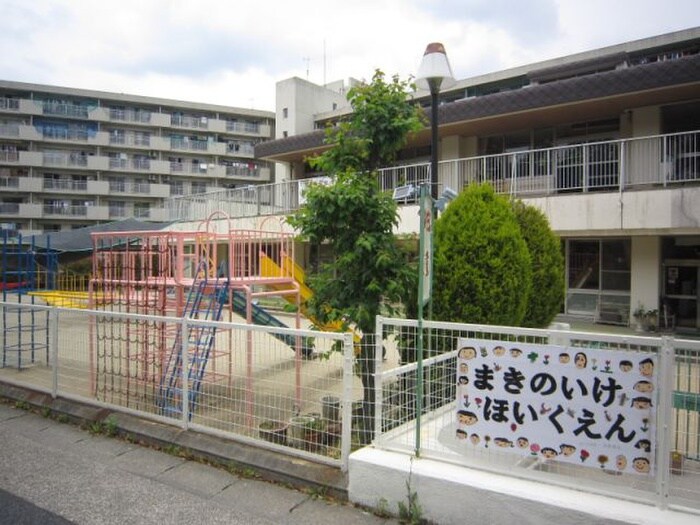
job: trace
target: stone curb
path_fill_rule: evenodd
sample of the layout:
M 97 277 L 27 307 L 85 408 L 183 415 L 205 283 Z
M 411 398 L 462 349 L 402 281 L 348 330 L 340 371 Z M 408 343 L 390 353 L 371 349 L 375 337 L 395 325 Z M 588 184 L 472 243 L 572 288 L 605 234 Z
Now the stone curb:
M 295 488 L 322 491 L 327 495 L 342 501 L 348 501 L 348 476 L 338 468 L 242 443 L 141 418 L 117 411 L 59 397 L 53 399 L 51 395 L 23 387 L 0 382 L 0 398 L 27 404 L 31 408 L 38 409 L 49 408 L 54 415 L 67 417 L 71 423 L 81 425 L 97 422 L 103 422 L 110 417 L 115 421 L 118 434 L 139 443 L 161 449 L 174 445 L 182 448 L 189 458 L 203 460 L 225 468 L 233 466 L 238 470 L 252 469 L 260 479 L 289 485 Z

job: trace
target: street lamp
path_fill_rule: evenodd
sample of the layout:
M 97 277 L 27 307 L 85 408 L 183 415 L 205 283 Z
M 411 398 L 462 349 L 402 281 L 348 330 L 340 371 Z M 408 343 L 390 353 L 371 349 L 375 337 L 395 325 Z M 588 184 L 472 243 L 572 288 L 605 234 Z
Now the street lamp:
M 416 86 L 422 89 L 429 89 L 431 96 L 431 195 L 435 202 L 438 198 L 438 170 L 437 166 L 438 156 L 438 97 L 441 87 L 448 87 L 454 83 L 453 74 L 443 44 L 435 42 L 427 46 L 417 73 Z

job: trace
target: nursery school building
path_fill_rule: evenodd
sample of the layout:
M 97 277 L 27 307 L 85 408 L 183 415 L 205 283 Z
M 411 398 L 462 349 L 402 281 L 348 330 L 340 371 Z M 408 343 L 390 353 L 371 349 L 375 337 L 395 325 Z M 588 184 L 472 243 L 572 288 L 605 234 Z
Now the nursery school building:
M 563 312 L 568 317 L 621 325 L 634 324 L 637 310 L 657 314 L 656 325 L 680 332 L 697 332 L 700 327 L 700 94 L 700 27 L 461 80 L 440 94 L 438 194 L 447 188 L 458 192 L 472 182 L 490 182 L 498 193 L 522 199 L 544 211 L 565 249 L 567 294 Z M 303 79 L 291 78 L 277 83 L 276 139 L 256 146 L 256 157 L 276 162 L 277 189 L 261 187 L 247 201 L 259 203 L 255 212 L 274 213 L 297 203 L 289 195 L 299 195 L 304 185 L 324 174 L 313 172 L 304 159 L 324 149 L 322 128 L 350 113 L 345 97 L 348 84 L 315 85 Z M 412 138 L 401 154 L 400 165 L 380 170 L 380 184 L 402 204 L 399 233 L 417 233 L 416 187 L 429 181 L 430 135 L 428 128 Z M 187 197 L 171 203 L 180 214 L 187 215 Z M 414 96 L 421 105 L 430 105 L 430 94 L 418 91 Z

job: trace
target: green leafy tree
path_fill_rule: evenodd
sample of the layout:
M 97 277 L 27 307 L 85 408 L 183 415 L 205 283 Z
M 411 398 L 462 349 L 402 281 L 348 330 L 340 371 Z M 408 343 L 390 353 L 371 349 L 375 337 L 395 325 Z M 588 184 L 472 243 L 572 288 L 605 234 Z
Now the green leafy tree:
M 435 223 L 434 236 L 433 299 L 433 317 L 438 320 L 487 324 L 520 325 L 525 315 L 532 282 L 530 256 L 511 205 L 507 199 L 496 194 L 490 185 L 471 185 L 457 197 Z
M 532 268 L 532 290 L 537 293 L 530 293 L 522 326 L 531 327 L 545 327 L 549 325 L 560 310 L 564 297 L 565 290 L 564 273 L 564 259 L 558 237 L 554 234 L 545 215 L 540 210 L 521 201 L 514 201 L 513 207 L 523 238 L 527 244 L 530 255 Z
M 373 360 L 375 316 L 381 312 L 392 313 L 395 305 L 401 302 L 412 278 L 412 273 L 393 235 L 393 229 L 398 220 L 397 206 L 389 194 L 379 191 L 375 169 L 392 162 L 410 134 L 422 128 L 423 120 L 420 108 L 411 104 L 408 95 L 409 83 L 395 76 L 387 82 L 383 73 L 377 69 L 371 83 L 353 87 L 348 94 L 353 111 L 346 121 L 326 130 L 326 143 L 332 147 L 309 161 L 313 166 L 336 178 L 331 185 L 311 185 L 305 193 L 306 203 L 288 220 L 315 249 L 322 245 L 331 252 L 331 262 L 319 266 L 318 270 L 309 275 L 309 284 L 314 293 L 307 303 L 307 310 L 322 324 L 336 321 L 359 328 L 364 335 L 358 356 L 359 372 L 363 383 L 365 416 L 371 418 L 374 404 Z

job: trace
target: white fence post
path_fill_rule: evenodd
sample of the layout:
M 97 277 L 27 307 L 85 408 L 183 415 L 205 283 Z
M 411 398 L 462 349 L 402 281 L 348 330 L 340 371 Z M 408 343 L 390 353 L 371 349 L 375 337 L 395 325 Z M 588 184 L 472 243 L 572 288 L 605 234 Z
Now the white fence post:
M 348 469 L 349 454 L 351 450 L 352 426 L 353 385 L 354 369 L 354 340 L 352 332 L 343 334 L 343 371 L 342 418 L 341 441 L 341 470 L 346 473 Z
M 56 400 L 58 393 L 58 373 L 59 363 L 58 350 L 59 346 L 58 327 L 58 311 L 56 308 L 52 308 L 49 312 L 49 322 L 48 326 L 50 347 L 49 352 L 52 368 L 52 398 Z
M 658 364 L 658 389 L 659 393 L 658 404 L 656 411 L 657 419 L 656 435 L 657 439 L 656 470 L 656 483 L 657 505 L 660 509 L 668 508 L 669 490 L 669 483 L 671 430 L 673 414 L 673 402 L 675 351 L 674 338 L 664 335 L 659 353 Z
M 374 424 L 374 440 L 377 444 L 381 438 L 383 410 L 383 395 L 382 372 L 383 350 L 383 320 L 382 316 L 376 316 L 375 333 L 375 352 L 374 356 L 375 362 L 374 379 L 375 397 Z
M 181 392 L 182 414 L 182 429 L 187 430 L 189 426 L 189 417 L 190 413 L 189 400 L 190 395 L 189 390 L 188 378 L 190 366 L 188 356 L 189 328 L 189 324 L 185 318 L 180 322 L 181 336 L 181 344 L 180 348 L 181 354 Z

